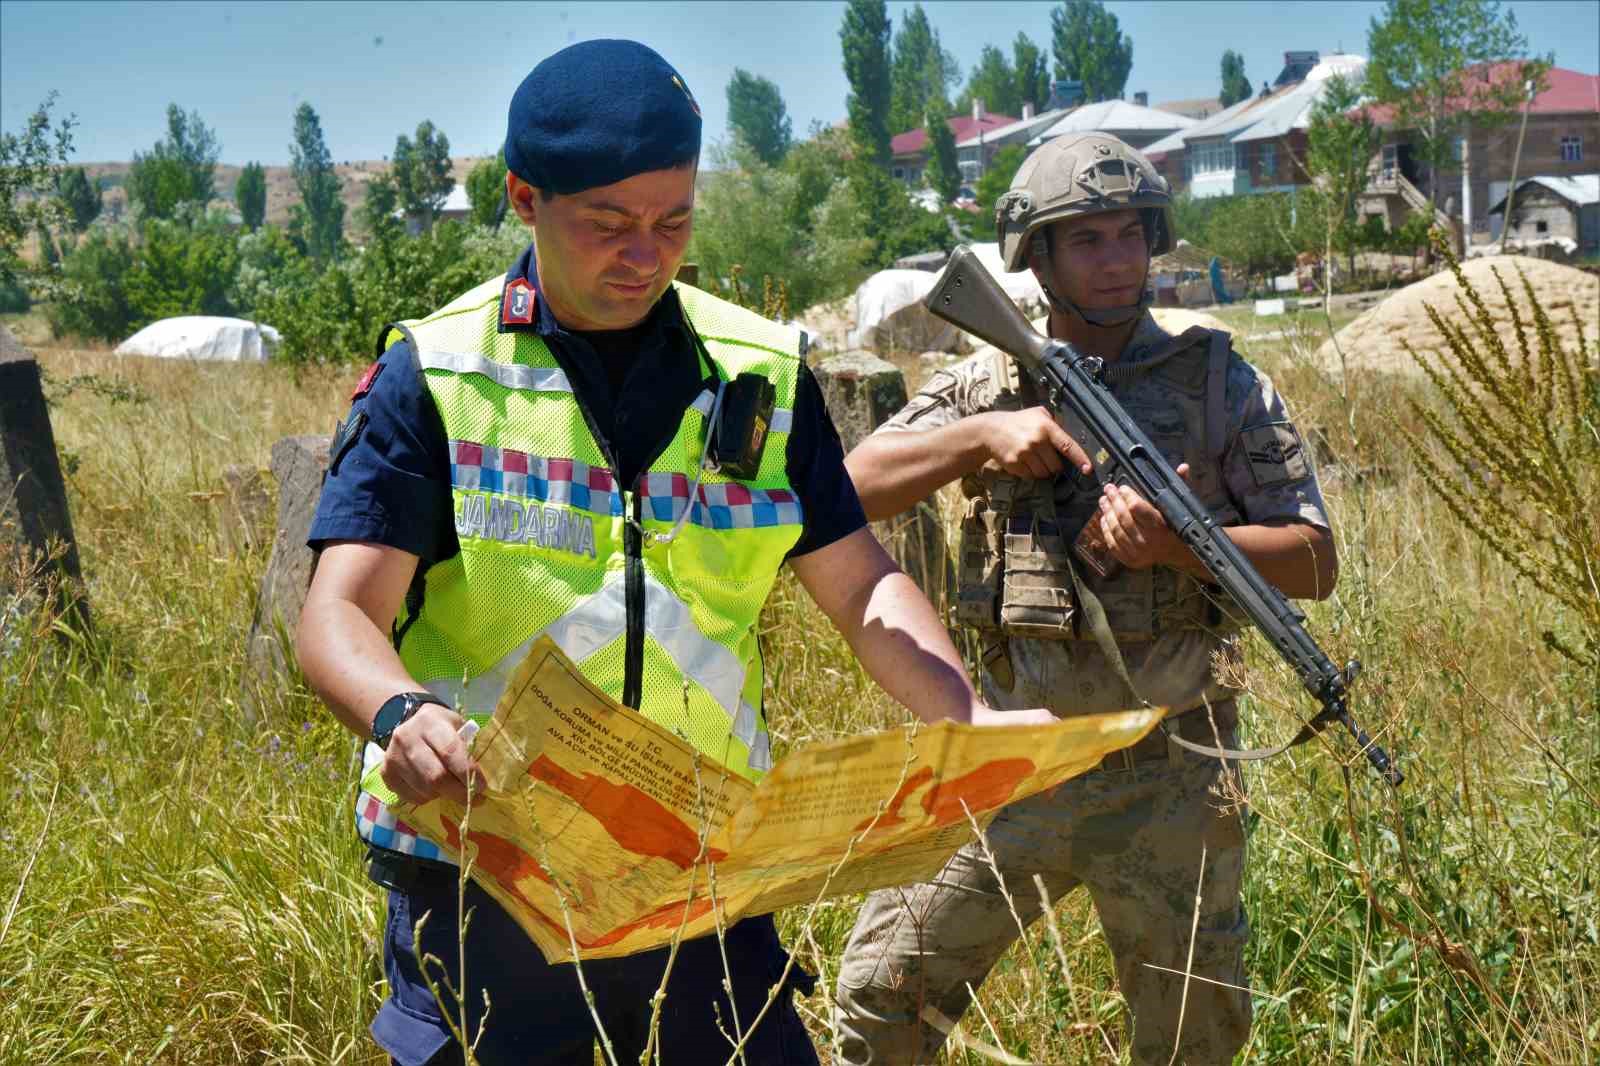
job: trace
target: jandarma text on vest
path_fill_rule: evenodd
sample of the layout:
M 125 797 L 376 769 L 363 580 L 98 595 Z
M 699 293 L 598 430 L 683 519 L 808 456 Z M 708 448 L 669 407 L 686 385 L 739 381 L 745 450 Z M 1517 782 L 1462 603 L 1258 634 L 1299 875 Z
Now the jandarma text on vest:
M 593 518 L 563 507 L 520 501 L 486 493 L 458 492 L 455 525 L 458 536 L 491 539 L 509 543 L 524 543 L 596 558 L 596 545 Z

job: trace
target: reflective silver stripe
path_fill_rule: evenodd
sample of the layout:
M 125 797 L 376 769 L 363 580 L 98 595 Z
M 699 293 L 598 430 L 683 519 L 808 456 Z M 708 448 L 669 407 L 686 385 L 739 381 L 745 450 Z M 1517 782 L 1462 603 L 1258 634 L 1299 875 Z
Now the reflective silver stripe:
M 543 368 L 511 363 L 502 363 L 488 358 L 480 353 L 436 350 L 424 350 L 418 356 L 420 364 L 424 369 L 439 369 L 461 374 L 477 374 L 487 377 L 506 388 L 528 391 L 572 393 L 572 388 L 564 371 L 558 368 Z
M 793 409 L 775 408 L 773 414 L 771 425 L 768 431 L 776 433 L 787 433 L 791 431 L 793 419 Z M 696 410 L 703 416 L 709 416 L 714 399 L 714 394 L 709 390 L 702 390 L 691 405 Z
M 754 752 L 763 735 L 754 710 L 741 698 L 746 669 L 733 652 L 705 636 L 695 624 L 689 607 L 649 573 L 645 574 L 646 632 L 669 654 L 682 673 L 705 689 L 727 713 L 733 734 Z M 619 574 L 595 593 L 504 656 L 495 665 L 463 687 L 460 678 L 442 678 L 426 681 L 423 686 L 464 713 L 491 714 L 511 675 L 540 635 L 549 635 L 573 661 L 581 662 L 625 633 L 625 581 Z

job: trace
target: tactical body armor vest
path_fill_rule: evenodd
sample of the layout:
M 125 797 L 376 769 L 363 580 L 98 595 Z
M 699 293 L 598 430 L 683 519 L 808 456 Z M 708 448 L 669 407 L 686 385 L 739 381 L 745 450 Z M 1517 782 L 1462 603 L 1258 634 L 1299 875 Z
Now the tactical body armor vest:
M 958 620 L 979 630 L 993 678 L 1008 689 L 1005 643 L 1011 636 L 1050 640 L 1091 640 L 1075 590 L 1074 573 L 1101 602 L 1113 637 L 1119 642 L 1150 641 L 1161 633 L 1186 627 L 1212 632 L 1220 639 L 1239 629 L 1216 589 L 1184 573 L 1162 566 L 1135 571 L 1115 567 L 1103 576 L 1074 553 L 1074 543 L 1088 522 L 1096 519 L 1101 489 L 1095 476 L 1068 470 L 1051 482 L 1018 478 L 988 463 L 961 483 L 968 500 L 962 526 Z M 1230 335 L 1196 327 L 1165 341 L 1138 362 L 1109 364 L 1103 377 L 1117 399 L 1172 465 L 1188 462 L 1191 488 L 1222 525 L 1238 524 L 1243 518 L 1226 493 L 1222 472 L 1226 425 L 1225 391 Z M 1004 353 L 995 350 L 992 374 L 999 387 L 993 410 L 1020 411 L 1043 402 L 1031 382 Z M 1094 441 L 1066 417 L 1062 425 L 1092 454 Z

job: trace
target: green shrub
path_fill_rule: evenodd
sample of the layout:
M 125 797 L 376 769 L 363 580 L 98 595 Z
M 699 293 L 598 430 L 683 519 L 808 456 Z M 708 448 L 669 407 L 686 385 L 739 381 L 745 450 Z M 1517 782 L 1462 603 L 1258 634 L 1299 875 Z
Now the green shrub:
M 249 282 L 253 316 L 279 329 L 283 338 L 278 357 L 297 363 L 335 363 L 369 358 L 381 326 L 394 320 L 421 317 L 489 278 L 503 274 L 527 242 L 526 232 L 515 226 L 496 231 L 449 221 L 415 237 L 384 230 L 367 247 L 338 259 L 316 274 L 312 262 L 294 251 L 288 240 L 251 250 L 256 261 L 240 279 Z M 269 272 L 276 263 L 279 277 Z
M 228 298 L 238 264 L 237 238 L 221 227 L 202 223 L 191 228 L 175 221 L 151 220 L 141 227 L 141 237 L 124 284 L 133 329 L 161 319 L 183 315 L 231 315 L 234 310 Z
M 47 308 L 47 317 L 53 334 L 58 337 L 71 336 L 115 342 L 124 339 L 131 331 L 133 317 L 126 291 L 126 278 L 131 269 L 135 252 L 129 229 L 123 226 L 96 224 L 63 263 L 61 296 Z

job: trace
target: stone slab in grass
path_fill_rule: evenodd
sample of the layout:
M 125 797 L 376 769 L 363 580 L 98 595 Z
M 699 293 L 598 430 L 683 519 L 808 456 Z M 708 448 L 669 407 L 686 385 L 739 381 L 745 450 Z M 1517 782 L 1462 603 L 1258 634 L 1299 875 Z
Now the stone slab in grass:
M 89 615 L 79 556 L 71 522 L 63 477 L 36 358 L 4 327 L 0 325 L 0 592 L 49 593 L 59 609 L 74 614 L 80 626 L 88 626 Z

